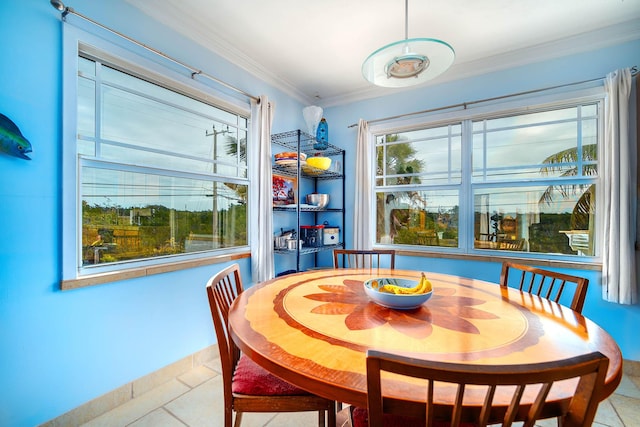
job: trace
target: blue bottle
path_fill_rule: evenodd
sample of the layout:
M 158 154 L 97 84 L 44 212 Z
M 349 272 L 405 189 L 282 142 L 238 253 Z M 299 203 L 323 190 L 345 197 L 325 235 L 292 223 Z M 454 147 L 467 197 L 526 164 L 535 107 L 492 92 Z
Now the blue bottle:
M 328 148 L 328 125 L 325 118 L 322 118 L 317 128 L 316 137 L 316 141 L 317 141 L 314 145 L 314 149 L 320 150 L 324 150 Z

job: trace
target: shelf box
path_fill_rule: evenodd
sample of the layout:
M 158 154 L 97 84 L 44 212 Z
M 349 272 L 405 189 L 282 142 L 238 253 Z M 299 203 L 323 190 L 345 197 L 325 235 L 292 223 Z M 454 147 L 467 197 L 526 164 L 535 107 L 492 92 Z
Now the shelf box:
M 324 225 L 316 225 L 312 226 L 300 226 L 300 237 L 304 242 L 304 246 L 311 247 L 318 247 L 323 245 L 323 233 Z
M 323 230 L 323 241 L 324 245 L 337 245 L 340 241 L 340 228 L 336 226 L 337 227 L 331 226 L 325 226 Z

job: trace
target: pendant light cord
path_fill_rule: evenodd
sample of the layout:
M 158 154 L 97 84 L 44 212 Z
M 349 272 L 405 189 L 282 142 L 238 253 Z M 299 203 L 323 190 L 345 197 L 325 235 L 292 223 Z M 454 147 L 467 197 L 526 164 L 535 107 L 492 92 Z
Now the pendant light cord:
M 405 0 L 405 40 L 408 40 L 408 0 Z

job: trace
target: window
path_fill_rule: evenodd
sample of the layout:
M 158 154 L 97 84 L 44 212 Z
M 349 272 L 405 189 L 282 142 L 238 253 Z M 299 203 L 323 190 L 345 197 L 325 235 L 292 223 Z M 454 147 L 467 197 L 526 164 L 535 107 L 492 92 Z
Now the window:
M 65 182 L 66 191 L 74 194 L 72 201 L 77 211 L 73 246 L 66 244 L 67 252 L 72 251 L 76 276 L 202 256 L 207 253 L 233 250 L 248 246 L 247 204 L 249 184 L 247 174 L 248 113 L 216 106 L 209 95 L 151 72 L 141 72 L 141 67 L 90 48 L 80 48 L 76 57 L 77 65 L 75 101 L 75 140 L 65 142 L 65 160 L 75 159 L 74 182 Z M 65 266 L 71 257 L 66 253 Z
M 475 113 L 466 112 L 467 116 L 456 120 L 453 114 L 435 124 L 423 123 L 399 132 L 375 131 L 376 147 L 376 242 L 380 244 L 428 247 L 435 250 L 464 252 L 511 251 L 560 256 L 596 256 L 596 207 L 598 180 L 598 157 L 601 123 L 601 100 L 592 98 L 587 101 L 501 112 Z
M 409 131 L 398 134 L 378 136 L 376 147 L 377 169 L 376 180 L 377 242 L 410 245 L 433 246 L 458 246 L 458 220 L 459 202 L 462 179 L 461 147 L 462 143 L 462 123 L 454 123 L 444 126 Z

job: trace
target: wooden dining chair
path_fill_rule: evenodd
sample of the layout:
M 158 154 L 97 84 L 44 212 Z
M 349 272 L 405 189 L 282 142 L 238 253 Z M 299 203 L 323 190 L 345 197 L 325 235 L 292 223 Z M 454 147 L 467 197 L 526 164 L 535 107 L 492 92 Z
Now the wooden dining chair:
M 559 303 L 564 292 L 573 290 L 573 296 L 571 302 L 570 308 L 576 312 L 581 313 L 584 305 L 589 281 L 588 279 L 542 269 L 520 264 L 509 262 L 503 262 L 500 280 L 501 286 L 507 286 L 512 285 L 523 291 L 527 292 L 552 300 L 557 303 Z
M 508 427 L 515 421 L 522 421 L 524 427 L 534 426 L 536 421 L 543 418 L 560 417 L 563 427 L 589 426 L 593 422 L 606 376 L 609 361 L 607 357 L 597 352 L 552 362 L 514 365 L 479 365 L 431 361 L 368 350 L 366 363 L 368 407 L 351 410 L 353 427 L 427 426 L 485 426 L 496 423 Z M 382 397 L 381 375 L 385 375 L 385 386 L 399 390 L 402 386 L 389 379 L 389 373 L 425 380 L 423 399 L 412 405 L 419 415 L 416 419 L 408 415 L 412 410 L 403 403 Z M 556 404 L 546 405 L 548 395 L 554 383 L 575 378 L 575 390 L 568 404 Z M 484 404 L 476 406 L 464 406 L 464 398 L 471 394 Z M 436 403 L 441 399 L 452 400 L 454 405 L 440 406 Z M 522 405 L 523 396 L 527 396 L 527 400 L 531 404 Z M 494 402 L 499 397 L 501 404 Z
M 334 264 L 334 268 L 386 268 L 395 269 L 395 250 L 360 250 L 334 249 L 333 252 Z
M 235 427 L 240 426 L 243 412 L 296 412 L 319 411 L 319 426 L 325 427 L 325 411 L 328 415 L 327 420 L 329 426 L 333 427 L 336 422 L 335 402 L 309 393 L 273 375 L 242 354 L 229 335 L 228 324 L 228 315 L 231 304 L 243 291 L 243 287 L 238 264 L 233 264 L 210 278 L 206 286 L 221 361 L 224 395 L 224 427 L 232 427 L 233 412 L 235 412 Z

